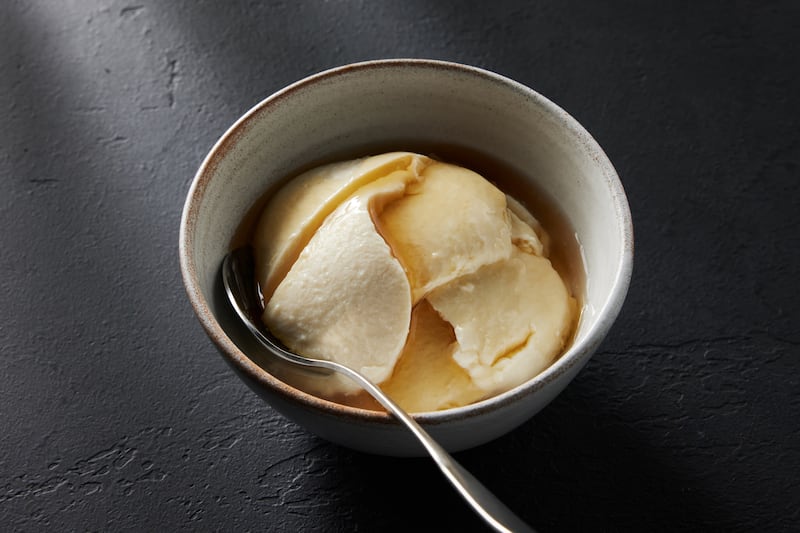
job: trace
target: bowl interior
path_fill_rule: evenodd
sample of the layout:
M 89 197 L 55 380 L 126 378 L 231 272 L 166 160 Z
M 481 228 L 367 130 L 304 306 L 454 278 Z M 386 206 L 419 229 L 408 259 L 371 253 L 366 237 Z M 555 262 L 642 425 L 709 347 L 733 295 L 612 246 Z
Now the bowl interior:
M 571 349 L 562 359 L 590 356 L 584 345 L 594 347 L 605 334 L 622 304 L 630 275 L 632 248 L 630 217 L 625 196 L 612 165 L 589 134 L 562 109 L 530 89 L 497 74 L 462 65 L 422 60 L 399 60 L 362 63 L 323 72 L 284 89 L 253 108 L 221 138 L 199 170 L 185 207 L 181 235 L 181 257 L 187 289 L 196 308 L 206 306 L 211 315 L 199 313 L 206 329 L 225 334 L 246 353 L 249 344 L 232 325 L 231 314 L 219 288 L 219 266 L 243 217 L 260 197 L 303 168 L 379 146 L 409 149 L 406 143 L 431 144 L 453 144 L 490 155 L 513 168 L 552 199 L 566 216 L 580 243 L 586 276 L 582 317 Z

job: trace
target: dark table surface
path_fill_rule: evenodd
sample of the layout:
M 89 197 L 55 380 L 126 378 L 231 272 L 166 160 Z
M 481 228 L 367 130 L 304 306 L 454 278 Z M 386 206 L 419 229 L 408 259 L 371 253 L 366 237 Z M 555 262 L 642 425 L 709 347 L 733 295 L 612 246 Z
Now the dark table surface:
M 317 71 L 354 61 L 393 57 L 446 59 L 488 68 L 525 83 L 558 103 L 585 125 L 607 152 L 629 194 L 636 238 L 635 266 L 628 299 L 616 325 L 591 362 L 563 394 L 519 430 L 456 457 L 540 531 L 800 531 L 800 384 L 798 288 L 800 130 L 800 5 L 796 2 L 533 2 L 353 2 L 1 1 L 0 10 L 0 513 L 1 531 L 481 531 L 482 525 L 427 459 L 378 458 L 333 445 L 301 430 L 262 402 L 235 377 L 207 339 L 186 299 L 178 267 L 177 243 L 181 210 L 192 176 L 210 146 L 237 117 L 273 91 Z

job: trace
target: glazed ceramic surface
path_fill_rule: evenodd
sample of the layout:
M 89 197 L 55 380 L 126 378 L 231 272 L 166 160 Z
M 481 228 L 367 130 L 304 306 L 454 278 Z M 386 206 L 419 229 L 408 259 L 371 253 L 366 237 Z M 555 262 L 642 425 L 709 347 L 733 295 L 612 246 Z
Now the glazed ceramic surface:
M 451 144 L 487 153 L 514 168 L 551 197 L 565 213 L 580 243 L 586 274 L 582 316 L 572 347 L 542 374 L 511 391 L 473 405 L 440 412 L 416 414 L 416 418 L 451 452 L 481 445 L 516 428 L 546 406 L 580 371 L 609 331 L 623 303 L 629 285 L 633 259 L 633 232 L 626 196 L 614 168 L 598 144 L 576 120 L 544 96 L 506 77 L 470 66 L 429 60 L 384 60 L 347 65 L 311 76 L 274 94 L 251 109 L 220 138 L 199 168 L 187 197 L 180 229 L 180 259 L 185 288 L 202 326 L 234 371 L 256 392 L 290 420 L 333 442 L 366 452 L 402 456 L 420 456 L 425 454 L 408 431 L 384 413 L 345 407 L 304 393 L 275 378 L 269 370 L 275 363 L 261 353 L 234 318 L 221 291 L 220 265 L 242 220 L 256 201 L 301 169 L 373 146 L 392 146 L 403 151 L 402 141 Z

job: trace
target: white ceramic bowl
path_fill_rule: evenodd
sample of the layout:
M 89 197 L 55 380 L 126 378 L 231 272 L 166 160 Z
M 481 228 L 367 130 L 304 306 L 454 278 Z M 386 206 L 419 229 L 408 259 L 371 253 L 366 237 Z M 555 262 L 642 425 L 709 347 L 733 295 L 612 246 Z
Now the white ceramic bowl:
M 624 301 L 631 276 L 633 256 L 632 224 L 626 196 L 613 166 L 595 140 L 575 119 L 541 94 L 506 77 L 471 66 L 438 61 L 401 59 L 363 62 L 325 71 L 292 84 L 256 105 L 225 132 L 201 164 L 188 193 L 181 221 L 179 255 L 185 288 L 201 324 L 228 363 L 249 386 L 285 417 L 330 441 L 362 451 L 395 456 L 416 456 L 425 454 L 406 429 L 384 413 L 348 407 L 314 397 L 277 379 L 234 318 L 221 289 L 220 266 L 238 226 L 255 201 L 301 167 L 377 144 L 406 149 L 399 141 L 454 144 L 487 153 L 525 174 L 523 178 L 546 192 L 566 215 L 581 244 L 586 278 L 582 316 L 574 341 L 568 351 L 539 376 L 503 394 L 465 407 L 415 415 L 418 421 L 451 452 L 481 445 L 514 429 L 545 407 L 576 376 L 608 333 Z

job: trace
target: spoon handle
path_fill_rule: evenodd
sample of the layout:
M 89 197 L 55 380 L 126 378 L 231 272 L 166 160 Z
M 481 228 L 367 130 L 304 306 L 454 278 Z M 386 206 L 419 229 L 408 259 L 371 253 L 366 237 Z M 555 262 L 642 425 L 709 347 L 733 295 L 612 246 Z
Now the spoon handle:
M 365 389 L 392 414 L 406 425 L 419 440 L 451 483 L 482 519 L 496 531 L 506 533 L 535 533 L 535 531 L 504 504 L 484 485 L 462 466 L 417 423 L 410 415 L 401 408 L 378 387 L 359 373 L 347 367 L 331 361 L 325 361 L 331 369 L 345 374 L 357 382 Z
M 406 425 L 418 439 L 451 483 L 482 519 L 496 531 L 506 533 L 530 533 L 535 531 L 518 517 L 464 468 L 421 427 L 415 420 L 368 379 L 353 369 L 330 360 L 308 358 L 294 353 L 281 346 L 268 330 L 262 328 L 258 319 L 263 311 L 261 299 L 253 286 L 254 280 L 252 251 L 251 247 L 243 247 L 227 255 L 223 263 L 222 271 L 223 283 L 231 305 L 253 335 L 274 355 L 295 364 L 338 372 L 348 376 L 364 388 L 392 414 Z

